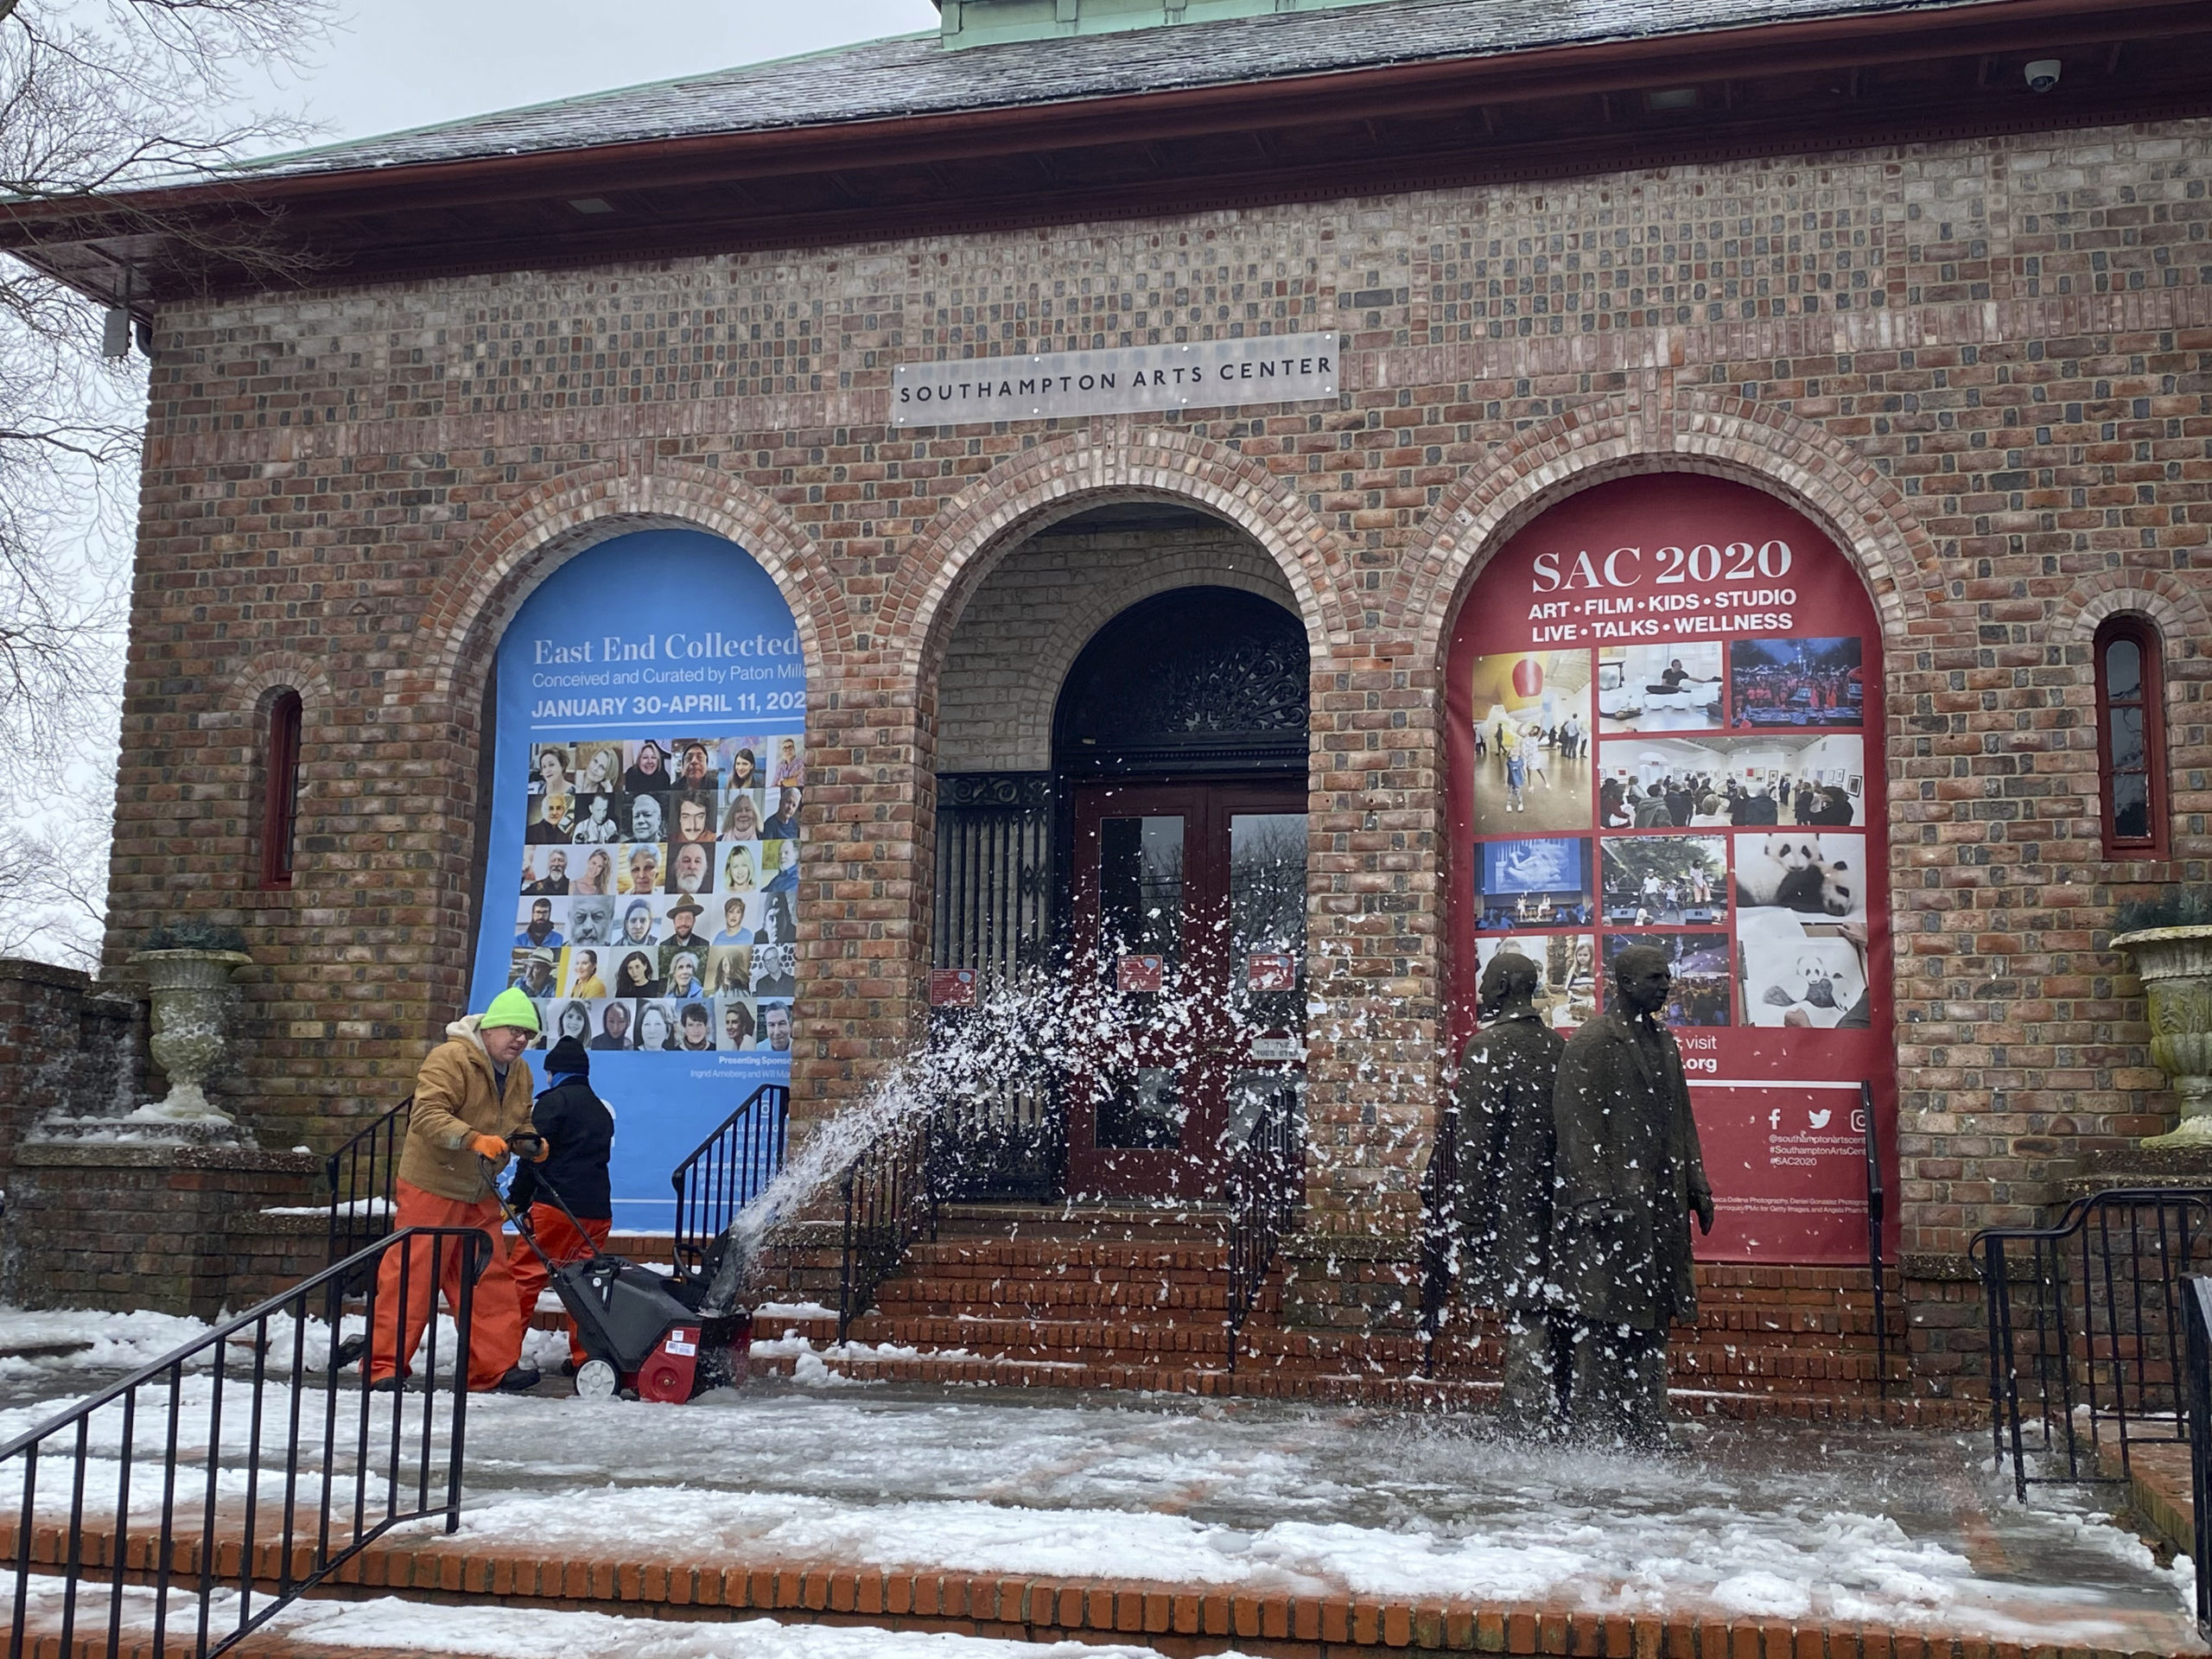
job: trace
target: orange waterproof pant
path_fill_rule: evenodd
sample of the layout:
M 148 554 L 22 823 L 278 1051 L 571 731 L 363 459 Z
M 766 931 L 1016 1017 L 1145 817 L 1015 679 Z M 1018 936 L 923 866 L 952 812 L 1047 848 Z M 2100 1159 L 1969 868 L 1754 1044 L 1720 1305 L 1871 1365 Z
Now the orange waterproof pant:
M 582 1234 L 562 1211 L 550 1204 L 532 1205 L 528 1217 L 541 1249 L 555 1265 L 561 1266 L 589 1258 L 605 1242 L 611 1228 L 611 1218 L 580 1217 Z M 508 1266 L 517 1293 L 518 1312 L 524 1328 L 527 1329 L 537 1308 L 539 1296 L 550 1281 L 550 1270 L 523 1239 L 516 1238 Z M 563 1315 L 572 1360 L 580 1367 L 587 1357 L 573 1319 Z
M 395 1227 L 474 1227 L 486 1233 L 490 1248 L 488 1263 L 474 1289 L 467 1387 L 477 1391 L 493 1389 L 520 1359 L 522 1332 L 501 1233 L 503 1217 L 495 1199 L 463 1202 L 438 1197 L 401 1179 L 395 1181 Z M 372 1383 L 390 1376 L 414 1355 L 429 1317 L 434 1294 L 442 1291 L 449 1307 L 459 1309 L 467 1241 L 452 1237 L 442 1241 L 421 1239 L 385 1253 L 380 1267 L 369 1373 Z M 401 1306 L 402 1256 L 408 1257 L 405 1306 Z

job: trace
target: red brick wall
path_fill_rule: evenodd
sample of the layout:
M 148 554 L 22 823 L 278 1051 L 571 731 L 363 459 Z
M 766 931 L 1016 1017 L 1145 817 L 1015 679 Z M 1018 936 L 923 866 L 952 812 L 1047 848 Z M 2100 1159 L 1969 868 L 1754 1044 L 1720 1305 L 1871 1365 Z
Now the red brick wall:
M 2212 129 L 2189 122 L 1214 213 L 1151 222 L 423 283 L 164 308 L 159 321 L 126 704 L 111 952 L 177 911 L 243 925 L 262 963 L 247 1023 L 264 1144 L 334 1136 L 333 1120 L 390 1104 L 464 991 L 478 714 L 490 647 L 534 579 L 585 542 L 648 523 L 692 523 L 741 542 L 784 585 L 809 652 L 809 781 L 798 1110 L 827 1111 L 918 1033 L 928 923 L 937 674 L 963 601 L 1027 528 L 1098 493 L 1185 499 L 1243 525 L 1279 563 L 1314 639 L 1313 936 L 1331 1012 L 1312 1056 L 1318 1227 L 1402 1229 L 1440 1060 L 1440 674 L 1454 606 L 1491 550 L 1562 493 L 1622 472 L 1687 466 L 1780 493 L 1827 526 L 1866 573 L 1886 634 L 1906 1250 L 1955 1256 L 1975 1224 L 2028 1217 L 2082 1152 L 2164 1126 L 2135 985 L 2102 944 L 2114 903 L 2145 884 L 2204 875 L 2212 295 L 2204 287 Z M 895 361 L 1328 327 L 1348 334 L 1341 404 L 917 432 L 885 424 Z M 2174 861 L 2111 865 L 2096 836 L 2089 634 L 2113 607 L 2148 609 L 2167 634 Z M 255 699 L 274 683 L 299 683 L 307 706 L 300 874 L 288 893 L 251 890 Z

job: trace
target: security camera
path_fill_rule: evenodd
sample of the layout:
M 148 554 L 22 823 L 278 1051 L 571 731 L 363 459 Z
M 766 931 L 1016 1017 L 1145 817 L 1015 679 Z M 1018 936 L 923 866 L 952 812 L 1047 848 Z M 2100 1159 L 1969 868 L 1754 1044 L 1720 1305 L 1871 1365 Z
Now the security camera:
M 2048 92 L 2058 86 L 2063 68 L 2062 61 L 2054 58 L 2031 61 L 2025 67 L 2025 78 L 2031 91 L 2037 93 Z

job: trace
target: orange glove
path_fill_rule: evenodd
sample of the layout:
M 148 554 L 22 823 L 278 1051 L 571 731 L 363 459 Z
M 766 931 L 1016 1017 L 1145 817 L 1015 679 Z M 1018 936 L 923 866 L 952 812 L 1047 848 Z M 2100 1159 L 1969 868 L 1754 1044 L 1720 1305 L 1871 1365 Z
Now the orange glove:
M 470 1137 L 467 1145 L 480 1156 L 496 1163 L 508 1156 L 508 1149 L 504 1140 L 499 1136 L 488 1135 L 474 1135 Z

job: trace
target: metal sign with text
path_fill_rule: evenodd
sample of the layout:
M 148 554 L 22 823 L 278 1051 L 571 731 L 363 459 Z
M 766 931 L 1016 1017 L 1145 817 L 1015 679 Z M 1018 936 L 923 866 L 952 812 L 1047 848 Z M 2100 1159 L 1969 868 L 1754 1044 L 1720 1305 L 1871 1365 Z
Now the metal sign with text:
M 895 368 L 891 398 L 893 425 L 904 427 L 1221 407 L 1266 403 L 1335 400 L 1339 386 L 1338 337 L 1328 333 L 1226 340 L 1040 355 L 906 364 Z

